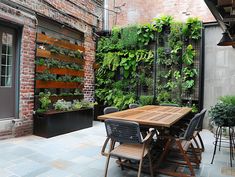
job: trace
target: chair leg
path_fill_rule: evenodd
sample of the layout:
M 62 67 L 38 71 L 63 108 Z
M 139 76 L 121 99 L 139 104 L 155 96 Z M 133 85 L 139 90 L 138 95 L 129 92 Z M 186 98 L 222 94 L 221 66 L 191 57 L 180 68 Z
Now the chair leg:
M 157 168 L 159 168 L 161 162 L 163 162 L 165 160 L 166 156 L 168 153 L 170 149 L 169 150 L 170 145 L 172 142 L 171 138 L 170 140 L 169 138 L 168 140 L 161 155 L 159 160 L 157 164 Z
M 221 145 L 222 133 L 223 131 L 222 126 L 219 132 L 219 140 L 220 138 L 219 143 L 219 152 L 221 149 Z
M 143 158 L 142 158 L 139 163 L 138 176 L 139 177 L 140 177 L 141 173 L 142 166 Z
M 119 156 L 118 160 L 120 163 L 121 170 L 124 170 L 124 167 L 123 167 L 121 158 Z
M 195 160 L 195 162 L 197 166 L 198 169 L 199 167 L 199 163 L 200 165 L 201 156 L 199 159 L 198 157 L 194 147 L 192 143 L 191 145 L 192 150 Z
M 108 155 L 107 158 L 106 162 L 105 173 L 104 177 L 107 177 L 108 169 L 108 167 L 110 159 L 110 155 Z
M 198 131 L 198 136 L 200 143 L 202 151 L 203 153 L 205 150 L 204 143 L 203 142 L 199 132 Z
M 191 163 L 186 153 L 183 149 L 180 141 L 178 139 L 176 142 L 177 146 L 178 144 L 179 149 L 183 156 L 183 157 L 187 164 L 191 173 L 191 176 L 195 176 L 195 172 L 194 171 Z
M 195 143 L 196 147 L 201 154 L 201 149 L 198 143 L 198 142 L 194 136 L 193 139 Z
M 232 167 L 233 154 L 233 150 L 232 139 L 232 133 L 230 127 L 229 128 L 229 138 L 230 152 L 230 166 Z
M 148 152 L 148 154 L 149 164 L 151 177 L 155 176 L 153 174 L 153 172 L 152 162 L 151 159 L 150 152 Z
M 219 134 L 221 127 L 217 127 L 216 131 L 215 142 L 213 155 L 212 159 L 211 164 L 213 164 L 215 153 L 216 155 L 216 150 L 219 137 L 220 132 Z

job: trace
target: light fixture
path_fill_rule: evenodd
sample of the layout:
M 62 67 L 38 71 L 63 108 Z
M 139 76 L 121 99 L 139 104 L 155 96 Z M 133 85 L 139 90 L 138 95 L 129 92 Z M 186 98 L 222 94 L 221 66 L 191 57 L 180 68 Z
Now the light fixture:
M 227 31 L 226 30 L 223 34 L 222 32 L 223 35 L 220 41 L 217 45 L 220 46 L 234 46 L 235 45 L 235 41 L 231 39 Z

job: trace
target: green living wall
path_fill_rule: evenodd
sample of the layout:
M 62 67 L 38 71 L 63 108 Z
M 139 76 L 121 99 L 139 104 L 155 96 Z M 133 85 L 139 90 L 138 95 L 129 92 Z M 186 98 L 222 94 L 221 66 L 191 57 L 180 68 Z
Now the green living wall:
M 196 18 L 189 18 L 186 23 L 176 22 L 169 16 L 161 16 L 163 17 L 153 19 L 151 24 L 129 26 L 124 28 L 113 28 L 110 37 L 101 37 L 98 42 L 96 59 L 100 66 L 96 73 L 96 97 L 97 101 L 110 106 L 115 106 L 121 109 L 125 109 L 129 104 L 138 102 L 143 105 L 161 103 L 176 103 L 180 105 L 184 105 L 190 102 L 190 106 L 197 107 L 199 91 L 198 87 L 199 77 L 199 63 L 201 32 L 201 22 Z

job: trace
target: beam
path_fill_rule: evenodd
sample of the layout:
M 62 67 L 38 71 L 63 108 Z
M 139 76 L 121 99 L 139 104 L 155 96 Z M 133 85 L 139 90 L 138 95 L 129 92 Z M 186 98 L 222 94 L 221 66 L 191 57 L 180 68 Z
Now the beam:
M 226 25 L 223 21 L 223 18 L 218 11 L 217 7 L 216 9 L 216 4 L 214 3 L 210 0 L 204 0 L 210 10 L 215 18 L 218 22 L 223 31 L 226 31 L 227 29 Z
M 218 0 L 218 6 L 224 6 L 222 7 L 227 6 L 232 6 L 233 2 L 233 0 Z

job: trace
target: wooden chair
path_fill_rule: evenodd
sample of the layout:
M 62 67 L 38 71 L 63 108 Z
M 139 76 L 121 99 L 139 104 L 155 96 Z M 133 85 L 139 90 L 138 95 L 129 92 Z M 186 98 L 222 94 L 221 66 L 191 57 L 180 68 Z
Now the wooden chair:
M 120 110 L 118 108 L 114 107 L 108 107 L 104 108 L 104 112 L 103 110 L 104 114 L 114 113 L 112 112 L 117 112 Z
M 129 104 L 129 108 L 131 109 L 139 107 L 141 105 L 137 104 L 133 103 L 134 104 Z
M 143 140 L 140 131 L 139 124 L 134 122 L 115 120 L 111 119 L 107 119 L 106 121 L 105 119 L 105 124 L 107 135 L 110 140 L 110 144 L 109 149 L 107 153 L 105 153 L 106 145 L 107 147 L 107 143 L 106 141 L 104 145 L 101 152 L 102 154 L 107 156 L 107 158 L 105 170 L 105 175 L 103 176 L 107 177 L 109 161 L 111 157 L 115 157 L 119 159 L 126 159 L 130 160 L 139 161 L 138 176 L 139 177 L 140 177 L 142 168 L 143 158 L 148 155 L 150 170 L 151 177 L 153 177 L 153 171 L 150 154 L 150 148 L 149 146 L 151 141 L 154 134 L 152 130 Z M 119 141 L 120 144 L 116 145 Z
M 193 141 L 193 137 L 196 127 L 199 122 L 200 118 L 200 114 L 196 114 L 192 120 L 190 122 L 183 136 L 181 136 L 177 138 L 172 137 L 168 137 L 168 140 L 164 148 L 164 150 L 161 156 L 157 166 L 159 167 L 160 164 L 165 160 L 167 160 L 167 154 L 168 156 L 170 150 L 178 150 L 180 155 L 183 157 L 183 163 L 182 160 L 178 161 L 177 160 L 177 159 L 170 160 L 169 162 L 178 164 L 179 165 L 185 165 L 189 167 L 190 173 L 190 174 L 181 173 L 173 171 L 172 172 L 168 170 L 161 169 L 157 170 L 161 173 L 172 176 L 186 177 L 190 176 L 195 176 L 195 173 L 193 167 L 192 161 L 190 161 L 190 157 L 187 151 L 190 147 L 192 150 L 193 155 L 194 159 L 194 161 L 193 161 L 196 165 L 196 167 L 199 167 L 200 161 L 196 152 L 194 146 L 192 142 Z M 172 152 L 176 153 L 175 151 Z
M 200 144 L 201 147 L 200 148 L 203 153 L 205 149 L 204 144 L 200 135 L 201 130 L 202 132 L 203 127 L 203 123 L 204 119 L 207 109 L 203 109 L 199 114 L 200 114 L 200 118 L 195 130 L 197 131 L 194 132 L 194 136 L 195 138 L 198 137 Z

